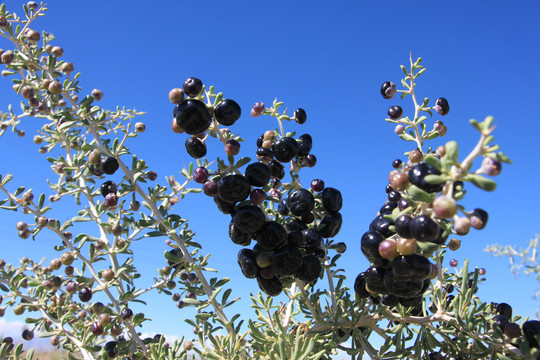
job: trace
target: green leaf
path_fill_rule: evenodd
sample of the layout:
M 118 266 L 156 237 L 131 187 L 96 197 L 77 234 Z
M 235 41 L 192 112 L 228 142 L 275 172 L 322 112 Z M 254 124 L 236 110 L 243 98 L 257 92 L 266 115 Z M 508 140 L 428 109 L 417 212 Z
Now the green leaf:
M 239 159 L 237 163 L 236 162 L 235 166 L 238 170 L 240 168 L 251 161 L 251 158 L 247 157 L 242 157 L 244 158 Z
M 411 196 L 415 200 L 424 202 L 429 203 L 433 202 L 433 197 L 423 190 L 414 185 L 410 185 L 407 191 Z
M 428 184 L 440 184 L 445 182 L 448 180 L 448 176 L 444 175 L 438 175 L 428 174 L 430 175 L 426 175 L 424 179 Z
M 488 191 L 494 191 L 496 188 L 496 182 L 481 175 L 475 174 L 468 174 L 464 179 L 464 180 L 469 181 L 479 188 Z
M 459 150 L 458 143 L 455 141 L 450 141 L 445 144 L 446 153 L 444 157 L 445 158 L 449 161 L 451 165 L 457 165 L 459 164 L 458 160 Z
M 481 132 L 482 130 L 482 128 L 480 124 L 477 120 L 473 119 L 469 120 L 469 121 L 477 130 Z

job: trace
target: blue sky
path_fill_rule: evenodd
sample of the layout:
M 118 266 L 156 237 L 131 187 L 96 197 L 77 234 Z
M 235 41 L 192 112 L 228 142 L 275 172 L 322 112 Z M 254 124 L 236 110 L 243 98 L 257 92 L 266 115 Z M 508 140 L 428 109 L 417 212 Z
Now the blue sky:
M 309 117 L 306 125 L 285 124 L 287 130 L 311 134 L 314 140 L 313 152 L 319 159 L 316 167 L 301 172 L 304 186 L 315 178 L 322 178 L 328 186 L 339 188 L 344 196 L 343 227 L 336 240 L 347 242 L 349 250 L 341 259 L 351 287 L 357 274 L 369 267 L 360 250 L 360 238 L 385 200 L 384 189 L 392 161 L 413 147 L 394 136 L 393 126 L 384 121 L 388 106 L 401 105 L 410 116 L 410 100 L 383 100 L 378 91 L 383 81 L 399 82 L 402 76 L 399 64 L 407 64 L 409 53 L 423 57 L 427 72 L 418 80 L 418 97 L 446 97 L 451 105 L 450 115 L 440 119 L 449 127 L 446 137 L 432 141 L 436 147 L 450 140 L 458 140 L 464 153 L 476 144 L 477 134 L 467 121 L 493 115 L 496 123 L 495 140 L 515 164 L 504 166 L 494 194 L 470 189 L 463 204 L 468 208 L 482 207 L 490 213 L 488 228 L 463 236 L 461 249 L 451 255 L 461 261 L 468 256 L 472 266 L 485 267 L 488 279 L 478 294 L 486 301 L 511 303 L 517 313 L 532 316 L 539 303 L 531 297 L 537 284 L 531 279 L 510 275 L 507 260 L 493 258 L 482 251 L 491 243 L 524 245 L 539 232 L 539 211 L 535 202 L 540 172 L 537 165 L 539 136 L 538 91 L 540 76 L 538 69 L 540 26 L 536 18 L 540 7 L 536 2 L 481 1 L 477 2 L 403 1 L 369 2 L 257 1 L 207 2 L 163 1 L 158 2 L 128 1 L 95 2 L 90 6 L 84 2 L 50 1 L 48 16 L 37 21 L 34 29 L 51 31 L 57 38 L 54 44 L 64 47 L 64 59 L 74 63 L 76 71 L 82 72 L 81 84 L 88 94 L 95 87 L 104 91 L 103 107 L 127 106 L 148 113 L 138 120 L 146 123 L 147 131 L 131 142 L 131 150 L 146 161 L 159 175 L 158 182 L 165 183 L 164 177 L 175 174 L 191 161 L 184 149 L 185 136 L 170 132 L 171 108 L 167 93 L 193 75 L 240 103 L 244 115 L 231 129 L 247 139 L 240 154 L 254 158 L 256 136 L 277 125 L 270 117 L 251 118 L 248 111 L 256 100 L 270 104 L 276 96 L 292 111 L 299 106 L 305 109 Z M 243 280 L 236 264 L 237 247 L 228 240 L 228 218 L 218 212 L 210 198 L 197 194 L 175 206 L 179 214 L 188 219 L 205 251 L 213 254 L 210 264 L 232 279 L 234 294 L 245 299 L 243 306 L 249 305 L 248 292 L 258 290 L 254 280 Z M 39 126 L 39 120 L 27 119 L 21 126 L 29 135 L 22 139 L 7 133 L 0 142 L 2 176 L 8 171 L 16 177 L 13 182 L 49 193 L 44 178 L 55 179 L 47 163 L 39 153 L 31 135 Z M 18 239 L 15 225 L 24 215 L 3 213 L 1 257 L 13 261 L 25 255 L 52 258 L 51 241 L 45 235 L 34 242 Z M 151 306 L 143 311 L 156 321 L 145 330 L 176 333 L 185 314 L 167 297 L 150 297 Z M 150 279 L 163 264 L 162 253 L 167 249 L 162 239 L 151 238 L 136 244 L 142 251 L 134 256 L 140 270 Z M 0 82 L 1 109 L 6 111 L 8 102 L 18 102 L 12 91 L 10 80 L 2 78 Z M 220 145 L 209 146 L 209 158 L 222 155 Z M 8 1 L 9 9 L 19 9 L 22 2 Z M 68 199 L 61 201 L 62 209 L 70 208 Z M 10 46 L 2 39 L 0 47 L 6 49 Z

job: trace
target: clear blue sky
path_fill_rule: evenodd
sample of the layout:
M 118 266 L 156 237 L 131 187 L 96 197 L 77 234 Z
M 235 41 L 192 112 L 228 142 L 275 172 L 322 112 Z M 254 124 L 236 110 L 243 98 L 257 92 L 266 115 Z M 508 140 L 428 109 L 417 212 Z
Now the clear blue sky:
M 538 68 L 540 25 L 537 20 L 540 7 L 536 2 L 481 1 L 477 2 L 404 1 L 367 2 L 261 1 L 159 1 L 102 1 L 93 3 L 51 0 L 48 15 L 35 23 L 34 28 L 54 33 L 65 52 L 64 59 L 74 63 L 76 71 L 82 72 L 81 84 L 88 94 L 95 87 L 104 91 L 103 107 L 124 106 L 147 112 L 140 120 L 147 124 L 147 131 L 131 143 L 131 149 L 157 171 L 160 183 L 191 161 L 184 149 L 185 136 L 170 132 L 172 106 L 168 99 L 168 91 L 194 75 L 241 104 L 244 116 L 231 128 L 248 139 L 241 153 L 254 158 L 256 136 L 277 126 L 270 117 L 251 118 L 248 111 L 256 100 L 271 103 L 276 96 L 292 110 L 300 106 L 307 111 L 308 121 L 303 126 L 287 123 L 286 129 L 313 135 L 313 152 L 319 158 L 316 168 L 301 171 L 304 186 L 315 178 L 323 178 L 327 185 L 340 189 L 344 197 L 343 226 L 337 240 L 346 242 L 349 249 L 341 261 L 351 287 L 357 274 L 369 267 L 360 250 L 360 238 L 385 200 L 384 186 L 393 160 L 412 148 L 394 135 L 393 126 L 384 121 L 388 106 L 399 104 L 410 114 L 410 101 L 383 100 L 378 91 L 383 80 L 398 82 L 402 75 L 399 65 L 408 63 L 409 52 L 422 57 L 427 71 L 419 81 L 417 91 L 420 97 L 447 97 L 452 111 L 442 119 L 449 127 L 446 137 L 432 142 L 435 146 L 458 139 L 464 152 L 474 146 L 478 136 L 467 120 L 493 115 L 496 122 L 495 140 L 515 163 L 504 167 L 494 194 L 470 189 L 463 204 L 468 208 L 482 207 L 490 213 L 489 225 L 482 231 L 471 231 L 454 257 L 461 261 L 468 256 L 472 266 L 486 267 L 488 280 L 478 294 L 486 301 L 511 303 L 518 313 L 531 316 L 540 303 L 531 298 L 537 284 L 532 279 L 512 277 L 506 259 L 494 259 L 482 251 L 491 243 L 525 245 L 539 230 L 540 213 L 536 202 L 540 173 L 538 162 L 539 121 L 537 88 L 540 81 Z M 213 254 L 211 264 L 233 280 L 234 295 L 244 297 L 243 307 L 249 305 L 249 291 L 258 291 L 255 280 L 243 280 L 236 263 L 237 246 L 228 239 L 228 218 L 217 212 L 211 199 L 198 194 L 175 206 L 179 214 L 188 219 L 205 251 Z M 28 118 L 22 126 L 29 135 L 21 139 L 10 133 L 1 138 L 1 175 L 9 171 L 16 177 L 13 182 L 49 193 L 44 178 L 56 179 L 31 139 L 40 121 Z M 13 261 L 25 255 L 51 258 L 51 240 L 42 235 L 36 242 L 18 239 L 15 224 L 24 215 L 4 213 L 0 227 L 3 258 Z M 166 297 L 151 298 L 145 313 L 156 321 L 144 329 L 166 333 L 176 333 L 185 315 Z M 150 238 L 139 243 L 135 259 L 139 270 L 151 281 L 156 269 L 164 265 L 162 253 L 167 249 L 162 239 Z M 0 107 L 6 111 L 8 102 L 17 102 L 8 79 L 0 79 Z M 208 159 L 222 155 L 220 146 L 210 146 Z M 8 8 L 19 10 L 21 1 L 8 1 Z M 0 39 L 1 49 L 10 46 Z M 68 199 L 62 201 L 63 208 L 69 206 Z

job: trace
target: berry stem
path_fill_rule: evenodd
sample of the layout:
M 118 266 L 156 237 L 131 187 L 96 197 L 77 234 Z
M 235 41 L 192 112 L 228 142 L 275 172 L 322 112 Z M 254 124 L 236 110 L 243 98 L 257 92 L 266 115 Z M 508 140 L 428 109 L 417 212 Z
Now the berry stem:
M 415 84 L 414 79 L 415 81 L 413 66 L 414 66 L 412 58 L 412 53 L 410 59 L 411 70 L 409 74 L 410 78 L 410 88 L 408 92 L 411 96 L 414 104 L 415 111 L 413 121 L 410 123 L 413 127 L 415 134 L 415 140 L 417 144 L 419 151 L 424 154 L 422 149 L 423 141 L 418 127 L 418 123 L 419 113 L 421 108 L 418 104 L 415 93 Z

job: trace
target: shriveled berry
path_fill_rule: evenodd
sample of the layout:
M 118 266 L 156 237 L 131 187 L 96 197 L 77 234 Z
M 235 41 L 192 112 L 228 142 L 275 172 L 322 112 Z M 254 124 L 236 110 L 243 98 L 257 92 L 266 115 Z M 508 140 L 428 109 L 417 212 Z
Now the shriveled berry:
M 316 192 L 320 192 L 321 191 L 325 188 L 325 184 L 323 180 L 319 179 L 313 179 L 311 183 L 311 189 Z
M 441 175 L 440 171 L 430 165 L 426 163 L 421 163 L 412 167 L 408 174 L 410 182 L 419 188 L 429 193 L 438 192 L 442 190 L 444 183 L 436 184 L 430 184 L 425 181 L 425 175 Z
M 387 263 L 387 260 L 384 259 L 379 252 L 379 248 L 380 244 L 385 240 L 384 236 L 380 233 L 374 230 L 370 230 L 363 234 L 361 241 L 361 248 L 362 252 L 370 262 L 376 265 L 383 265 Z
M 322 192 L 321 200 L 324 208 L 327 212 L 332 213 L 336 212 L 341 210 L 343 201 L 342 196 L 340 191 L 334 188 L 330 187 L 326 187 Z
M 333 213 L 325 215 L 319 225 L 325 225 L 319 231 L 321 235 L 325 238 L 331 238 L 337 235 L 341 229 L 342 221 L 342 215 L 338 212 Z
M 484 229 L 487 224 L 488 218 L 488 214 L 485 210 L 478 208 L 477 208 L 472 211 L 471 219 L 470 217 L 471 225 L 473 227 L 479 230 Z
M 96 149 L 97 150 L 93 150 L 89 155 L 89 163 L 92 164 L 97 165 L 101 163 L 101 155 L 100 151 Z
M 175 118 L 174 116 L 171 122 L 171 130 L 175 133 L 182 133 L 184 132 L 177 123 Z M 173 112 L 176 114 L 176 111 Z M 176 107 L 175 108 L 176 110 Z
M 208 178 L 209 174 L 207 169 L 204 167 L 198 167 L 194 170 L 193 175 L 193 180 L 198 183 L 203 184 L 205 183 Z
M 265 106 L 264 103 L 260 102 L 256 102 L 253 106 L 250 112 L 251 116 L 256 117 L 261 116 L 264 111 Z
M 291 192 L 288 198 L 288 206 L 290 211 L 293 215 L 300 216 L 304 215 L 310 212 L 314 209 L 315 204 L 315 200 L 312 194 L 308 190 L 304 189 L 298 189 Z
M 236 213 L 234 217 L 235 225 L 242 231 L 246 233 L 255 233 L 265 224 L 266 220 L 264 212 L 257 206 L 253 205 L 246 205 L 239 208 Z
M 394 96 L 396 92 L 396 86 L 393 82 L 389 81 L 387 81 L 383 83 L 381 87 L 380 92 L 384 99 L 392 99 Z
M 398 203 L 398 208 L 401 212 L 410 206 L 406 199 L 405 198 L 401 198 Z
M 201 158 L 206 155 L 207 151 L 207 149 L 206 144 L 196 137 L 190 137 L 186 140 L 185 145 L 186 149 L 189 155 L 194 158 L 197 159 Z
M 251 187 L 248 178 L 242 175 L 236 174 L 225 176 L 218 181 L 217 186 L 218 196 L 224 201 L 229 203 L 233 203 L 247 199 L 251 191 Z
M 295 277 L 305 282 L 309 283 L 315 281 L 320 275 L 322 270 L 322 266 L 320 260 L 314 255 L 307 255 L 302 258 L 302 264 L 295 274 Z
M 446 98 L 441 97 L 441 98 L 436 99 L 434 108 L 437 112 L 438 113 L 443 116 L 448 114 L 450 109 L 449 104 Z
M 322 237 L 319 231 L 313 228 L 309 228 L 307 229 L 301 230 L 301 237 L 297 238 L 297 243 L 293 246 L 303 249 L 307 253 L 314 253 L 318 249 L 319 249 L 322 243 Z
M 275 159 L 281 162 L 288 162 L 292 160 L 297 154 L 299 149 L 297 141 L 290 137 L 283 137 L 275 142 L 272 146 L 272 150 L 274 154 Z
M 92 291 L 90 288 L 86 287 L 83 288 L 79 290 L 78 296 L 81 302 L 88 302 L 91 300 L 92 296 Z
M 363 272 L 359 274 L 355 280 L 354 287 L 355 294 L 360 298 L 369 298 L 372 294 L 366 290 L 366 288 L 365 273 Z
M 515 323 L 509 323 L 505 326 L 504 333 L 508 338 L 513 339 L 520 337 L 522 334 L 521 329 L 519 325 Z
M 222 125 L 227 126 L 231 126 L 240 118 L 241 114 L 241 109 L 239 105 L 234 100 L 228 99 L 224 99 L 218 103 L 215 107 L 214 115 L 216 120 Z
M 183 89 L 185 94 L 190 97 L 194 97 L 198 96 L 202 89 L 203 85 L 201 80 L 197 78 L 193 77 L 189 77 L 191 78 L 186 79 L 184 83 L 183 84 Z
M 104 197 L 110 193 L 116 193 L 117 191 L 117 186 L 115 183 L 115 182 L 109 180 L 109 181 L 104 182 L 100 187 L 100 191 L 102 196 Z
M 391 106 L 388 110 L 388 115 L 390 118 L 395 120 L 400 118 L 402 116 L 403 112 L 402 108 L 399 106 Z
M 115 173 L 118 169 L 119 168 L 119 164 L 116 158 L 114 157 L 108 156 L 101 161 L 101 168 L 105 174 L 111 175 Z
M 436 239 L 439 234 L 440 229 L 437 223 L 427 215 L 421 215 L 412 219 L 409 224 L 409 230 L 412 237 L 421 242 L 432 242 Z
M 272 269 L 276 275 L 281 276 L 290 276 L 295 274 L 299 270 L 303 263 L 303 259 L 302 254 L 298 248 L 290 246 L 284 246 L 275 252 L 271 259 L 271 263 Z
M 248 180 L 251 186 L 258 187 L 262 187 L 267 185 L 272 175 L 271 170 L 269 166 L 263 163 L 259 162 L 255 162 L 248 165 L 245 171 L 245 176 Z
M 310 224 L 314 222 L 315 220 L 315 215 L 312 212 L 302 215 L 301 220 L 306 224 Z
M 205 104 L 198 100 L 187 100 L 178 105 L 176 116 L 176 121 L 179 127 L 184 130 L 187 134 L 194 135 L 200 134 L 207 130 L 211 123 L 212 119 L 210 114 Z
M 268 221 L 263 224 L 258 230 L 255 235 L 255 239 L 259 247 L 265 250 L 273 250 L 277 249 L 282 246 L 287 242 L 287 233 L 281 224 L 274 221 Z

